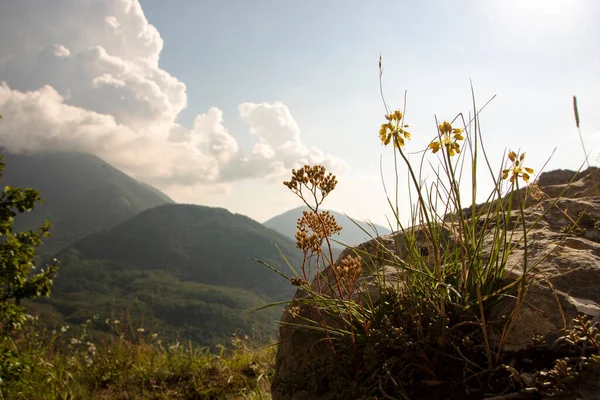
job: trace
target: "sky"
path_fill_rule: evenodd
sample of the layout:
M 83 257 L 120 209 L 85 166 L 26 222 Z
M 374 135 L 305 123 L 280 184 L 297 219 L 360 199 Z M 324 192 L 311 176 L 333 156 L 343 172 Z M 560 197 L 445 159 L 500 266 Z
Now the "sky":
M 526 151 L 526 164 L 537 170 L 578 169 L 586 159 L 573 118 L 572 95 L 577 95 L 583 136 L 591 165 L 598 165 L 600 135 L 600 2 L 593 0 L 508 0 L 410 1 L 306 0 L 299 1 L 235 0 L 8 0 L 0 2 L 0 145 L 12 151 L 82 151 L 92 153 L 134 177 L 155 186 L 179 202 L 224 207 L 262 222 L 302 203 L 282 184 L 298 166 L 321 164 L 338 177 L 339 184 L 322 206 L 385 225 L 391 216 L 382 181 L 394 199 L 394 153 L 377 139 L 379 127 L 384 121 L 385 108 L 380 95 L 378 61 L 383 58 L 383 92 L 391 109 L 406 107 L 405 118 L 412 136 L 405 150 L 418 168 L 422 151 L 436 136 L 436 121 L 473 114 L 472 81 L 477 109 L 493 98 L 479 115 L 483 141 L 495 172 L 506 150 Z M 400 164 L 398 204 L 403 217 L 411 212 L 406 169 Z M 478 189 L 483 193 L 491 188 L 484 174 Z M 436 164 L 436 157 L 428 155 L 427 161 Z

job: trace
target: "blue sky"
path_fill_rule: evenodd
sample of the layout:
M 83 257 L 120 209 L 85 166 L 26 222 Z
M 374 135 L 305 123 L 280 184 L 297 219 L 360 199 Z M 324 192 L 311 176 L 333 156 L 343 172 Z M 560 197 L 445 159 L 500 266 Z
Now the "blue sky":
M 597 164 L 600 124 L 597 114 L 600 104 L 600 4 L 595 1 L 557 0 L 455 1 L 244 1 L 140 0 L 141 13 L 128 21 L 146 33 L 143 21 L 154 26 L 163 42 L 157 69 L 165 72 L 184 85 L 187 107 L 172 106 L 173 112 L 159 123 L 181 125 L 182 129 L 193 130 L 196 117 L 214 107 L 221 111 L 223 128 L 236 144 L 231 148 L 248 156 L 258 140 L 251 132 L 258 120 L 240 114 L 240 104 L 250 103 L 266 113 L 265 104 L 280 102 L 288 110 L 300 132 L 303 149 L 319 148 L 312 160 L 334 158 L 341 185 L 324 206 L 384 224 L 388 212 L 380 180 L 379 163 L 382 156 L 386 179 L 390 183 L 392 153 L 378 142 L 377 133 L 385 112 L 379 94 L 377 62 L 379 54 L 383 54 L 385 98 L 391 107 L 401 107 L 405 89 L 408 93 L 407 119 L 413 135 L 408 151 L 424 149 L 435 134 L 435 117 L 450 120 L 458 113 L 472 110 L 469 80 L 473 80 L 478 105 L 497 95 L 481 116 L 485 143 L 492 159 L 499 161 L 506 148 L 527 150 L 528 164 L 539 170 L 556 146 L 558 150 L 546 169 L 578 168 L 584 159 L 573 120 L 572 95 L 578 95 L 583 132 L 593 164 Z M 182 201 L 225 207 L 261 221 L 300 204 L 280 183 L 279 177 L 264 180 L 259 172 L 224 182 L 217 178 L 195 185 L 189 176 L 174 185 L 167 178 L 194 161 L 177 162 L 151 173 L 126 158 L 114 156 L 110 161 Z M 118 126 L 135 125 L 117 111 L 92 108 L 95 103 L 64 95 L 77 90 L 52 84 L 51 76 L 47 83 L 57 88 L 66 103 L 114 116 Z M 137 0 L 102 0 L 106 15 L 120 15 L 120 8 Z M 98 43 L 130 63 L 126 50 L 119 54 L 118 40 Z M 78 28 L 73 21 L 72 35 L 90 35 L 84 25 Z M 12 91 L 21 90 L 15 77 L 6 80 Z M 294 163 L 288 156 L 282 159 L 284 170 Z M 235 167 L 219 165 L 217 172 L 207 169 L 209 175 Z M 70 58 L 80 45 L 69 41 Z M 125 13 L 118 19 L 124 36 Z M 269 138 L 277 135 L 276 127 L 269 126 Z M 68 11 L 70 1 L 60 0 Z M 406 205 L 408 199 L 405 195 L 400 202 Z M 175 89 L 163 90 L 170 95 Z

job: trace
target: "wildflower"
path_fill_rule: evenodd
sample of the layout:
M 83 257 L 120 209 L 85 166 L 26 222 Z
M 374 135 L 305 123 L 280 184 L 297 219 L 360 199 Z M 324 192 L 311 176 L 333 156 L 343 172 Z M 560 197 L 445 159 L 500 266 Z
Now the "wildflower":
M 405 139 L 410 139 L 410 133 L 405 130 L 409 125 L 403 124 L 403 115 L 399 110 L 397 110 L 385 116 L 388 122 L 381 125 L 379 132 L 379 136 L 382 144 L 387 146 L 393 138 L 394 142 L 394 147 L 401 147 L 405 145 Z
M 70 328 L 68 327 L 70 326 L 66 325 L 62 327 L 61 327 L 60 331 L 62 332 L 60 333 L 64 333 Z
M 460 153 L 460 148 L 459 141 L 464 140 L 464 136 L 462 134 L 463 130 L 460 128 L 453 128 L 450 122 L 445 121 L 438 126 L 439 132 L 439 140 L 430 143 L 429 147 L 435 155 L 442 147 L 446 148 L 450 156 L 454 156 L 455 154 Z
M 354 257 L 350 255 L 345 258 L 341 260 L 339 265 L 336 268 L 336 270 L 341 277 L 345 277 L 352 281 L 355 281 L 361 275 L 362 271 L 362 265 L 360 257 Z
M 140 328 L 137 329 L 137 332 L 142 333 L 146 330 L 145 329 L 140 327 Z
M 290 181 L 288 181 L 282 183 L 298 196 L 302 197 L 302 187 L 306 187 L 311 192 L 316 195 L 316 191 L 320 191 L 323 200 L 331 191 L 333 191 L 338 182 L 336 176 L 331 173 L 326 175 L 326 170 L 324 166 L 320 165 L 311 166 L 306 165 L 297 170 L 293 168 L 292 173 L 292 177 Z
M 526 153 L 522 153 L 519 157 L 514 151 L 510 151 L 508 155 L 509 160 L 513 163 L 512 168 L 504 169 L 502 179 L 508 179 L 510 175 L 510 182 L 513 183 L 516 178 L 522 177 L 525 182 L 529 182 L 530 178 L 530 174 L 534 174 L 534 170 L 531 168 L 521 166 Z
M 296 246 L 304 252 L 313 254 L 321 252 L 323 240 L 335 234 L 339 234 L 342 228 L 337 223 L 334 216 L 327 211 L 317 212 L 303 211 L 303 216 L 297 220 L 296 242 Z

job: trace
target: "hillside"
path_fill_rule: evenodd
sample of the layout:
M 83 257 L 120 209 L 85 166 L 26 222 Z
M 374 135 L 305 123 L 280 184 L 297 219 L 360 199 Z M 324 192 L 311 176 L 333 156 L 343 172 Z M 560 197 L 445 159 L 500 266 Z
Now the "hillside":
M 345 215 L 336 211 L 328 210 L 335 218 L 338 224 L 343 227 L 339 236 L 335 236 L 332 238 L 349 245 L 354 245 L 359 244 L 371 239 L 368 234 L 374 236 L 392 233 L 389 229 L 380 225 L 374 225 L 378 234 L 374 233 L 372 228 L 366 223 L 355 218 L 351 219 Z M 293 238 L 296 232 L 297 219 L 301 217 L 304 210 L 308 210 L 308 207 L 299 207 L 285 212 L 270 219 L 262 224 L 288 237 Z M 339 249 L 344 247 L 333 242 L 333 246 Z M 355 221 L 360 227 L 356 226 Z
M 242 328 L 246 333 L 266 339 L 272 333 L 279 309 L 246 316 L 245 321 L 243 311 L 256 306 L 291 298 L 296 288 L 283 278 L 250 258 L 257 258 L 274 266 L 286 274 L 292 275 L 277 250 L 276 244 L 295 267 L 301 264 L 301 255 L 291 240 L 242 215 L 232 214 L 224 209 L 190 205 L 168 204 L 147 210 L 108 230 L 91 234 L 58 253 L 57 257 L 61 262 L 61 268 L 53 289 L 52 298 L 42 301 L 55 309 L 67 322 L 80 323 L 96 313 L 103 319 L 128 309 L 136 319 L 151 321 L 160 332 L 193 340 L 202 344 L 214 344 L 226 340 L 236 328 Z
M 81 153 L 68 153 L 14 154 L 2 152 L 6 166 L 2 184 L 18 187 L 31 187 L 39 191 L 46 204 L 37 205 L 33 212 L 21 215 L 16 221 L 18 229 L 36 228 L 43 224 L 44 219 L 48 217 L 53 225 L 53 236 L 38 250 L 45 255 L 50 255 L 90 233 L 102 229 L 109 228 L 147 209 L 163 204 L 173 202 L 168 196 L 154 188 L 132 178 L 95 156 Z

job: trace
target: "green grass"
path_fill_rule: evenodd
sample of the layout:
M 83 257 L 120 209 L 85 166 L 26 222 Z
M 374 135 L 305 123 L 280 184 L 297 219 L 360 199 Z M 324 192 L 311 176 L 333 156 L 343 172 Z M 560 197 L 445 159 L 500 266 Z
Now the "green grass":
M 49 332 L 35 321 L 9 343 L 23 369 L 19 375 L 0 383 L 0 399 L 46 400 L 63 399 L 232 399 L 271 399 L 269 389 L 276 347 L 270 346 L 254 349 L 249 346 L 245 337 L 232 336 L 230 342 L 215 352 L 187 343 L 165 343 L 155 334 L 130 327 L 125 321 L 106 321 L 90 320 L 76 330 L 60 328 Z M 108 324 L 114 334 L 98 337 L 91 333 L 91 327 L 95 324 Z

